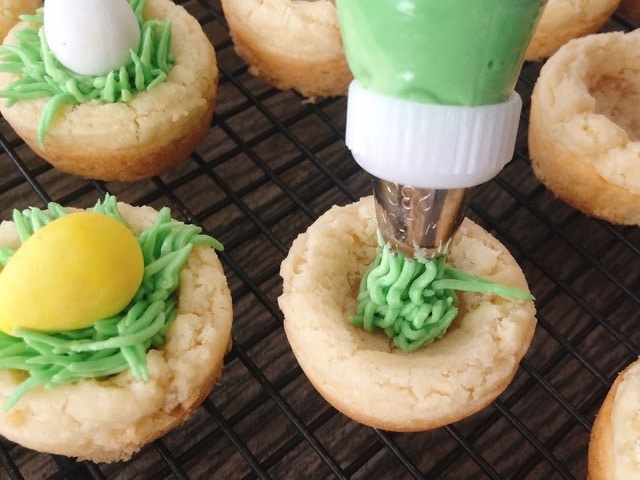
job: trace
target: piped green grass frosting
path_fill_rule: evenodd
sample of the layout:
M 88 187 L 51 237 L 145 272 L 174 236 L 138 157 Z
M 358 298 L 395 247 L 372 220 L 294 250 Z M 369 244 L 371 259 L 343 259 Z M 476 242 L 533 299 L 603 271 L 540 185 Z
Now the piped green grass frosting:
M 28 376 L 12 393 L 3 406 L 6 412 L 28 391 L 38 386 L 52 388 L 59 385 L 73 383 L 86 378 L 104 378 L 130 369 L 135 378 L 145 380 L 149 378 L 146 360 L 146 352 L 163 344 L 167 330 L 176 317 L 176 294 L 181 270 L 193 248 L 198 245 L 206 245 L 222 251 L 222 244 L 212 237 L 204 234 L 199 226 L 185 224 L 172 219 L 170 208 L 161 209 L 155 223 L 140 233 L 137 240 L 142 250 L 145 265 L 142 283 L 129 305 L 117 315 L 100 320 L 90 327 L 71 331 L 45 333 L 23 329 L 16 329 L 13 336 L 0 332 L 0 369 L 15 369 L 27 372 Z M 34 208 L 14 212 L 13 220 L 22 243 L 40 228 L 67 213 L 60 204 L 50 203 L 46 211 Z M 118 210 L 116 197 L 109 195 L 93 207 L 94 212 L 111 216 L 125 223 Z M 0 248 L 0 264 L 4 267 L 15 251 L 11 248 Z
M 8 87 L 0 91 L 0 97 L 7 99 L 7 106 L 11 106 L 19 101 L 49 98 L 40 118 L 38 128 L 38 142 L 43 149 L 45 136 L 61 107 L 66 104 L 79 104 L 97 100 L 107 103 L 128 102 L 139 92 L 149 91 L 159 84 L 165 81 L 174 63 L 171 53 L 171 22 L 154 19 L 144 20 L 142 14 L 146 0 L 130 0 L 130 4 L 138 20 L 141 31 L 141 39 L 137 51 L 131 51 L 129 63 L 103 76 L 83 75 L 75 73 L 60 64 L 50 50 L 44 34 L 43 21 L 43 8 L 38 9 L 34 15 L 24 15 L 20 17 L 23 21 L 34 23 L 34 27 L 26 27 L 13 32 L 17 45 L 0 45 L 0 71 L 21 74 Z
M 361 280 L 357 302 L 356 314 L 349 319 L 352 324 L 359 326 L 370 332 L 380 329 L 391 339 L 396 347 L 405 351 L 414 351 L 444 336 L 458 312 L 456 291 L 487 293 L 527 300 L 534 300 L 529 292 L 499 284 L 467 274 L 446 263 L 443 255 L 434 259 L 422 257 L 411 259 L 400 252 L 394 252 L 378 233 L 378 244 L 376 258 L 369 266 Z

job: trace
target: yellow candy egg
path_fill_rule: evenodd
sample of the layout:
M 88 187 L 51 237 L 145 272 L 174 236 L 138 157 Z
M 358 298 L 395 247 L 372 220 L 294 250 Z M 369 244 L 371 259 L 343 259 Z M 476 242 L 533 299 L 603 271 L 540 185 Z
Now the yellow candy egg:
M 79 212 L 66 215 L 37 230 L 14 254 L 0 274 L 0 329 L 10 335 L 15 328 L 24 328 L 46 332 L 71 330 L 91 326 L 97 321 L 117 314 L 130 302 L 142 282 L 144 263 L 142 252 L 132 232 L 118 220 L 102 214 L 87 212 Z

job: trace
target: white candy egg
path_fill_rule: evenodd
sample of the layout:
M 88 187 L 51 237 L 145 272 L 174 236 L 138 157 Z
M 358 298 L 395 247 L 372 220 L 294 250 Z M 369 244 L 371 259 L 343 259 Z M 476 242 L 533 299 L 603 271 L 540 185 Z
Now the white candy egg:
M 44 4 L 44 31 L 47 42 L 53 54 L 65 67 L 79 74 L 104 75 L 126 64 L 130 56 L 130 50 L 137 50 L 140 39 L 140 29 L 135 15 L 127 0 L 46 0 Z

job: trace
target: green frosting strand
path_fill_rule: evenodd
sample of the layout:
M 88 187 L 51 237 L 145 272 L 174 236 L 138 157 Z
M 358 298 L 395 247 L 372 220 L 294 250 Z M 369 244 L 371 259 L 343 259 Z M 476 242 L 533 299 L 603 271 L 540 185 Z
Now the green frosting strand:
M 529 292 L 499 284 L 467 274 L 447 264 L 442 256 L 434 259 L 422 258 L 409 259 L 400 252 L 394 252 L 379 234 L 376 259 L 368 268 L 361 281 L 358 296 L 356 314 L 348 319 L 353 324 L 359 326 L 370 332 L 380 329 L 393 341 L 396 347 L 405 351 L 413 351 L 442 337 L 445 333 L 458 313 L 456 291 L 466 291 L 493 294 L 527 300 L 534 300 Z
M 46 333 L 18 328 L 13 336 L 0 332 L 0 369 L 16 369 L 28 372 L 28 377 L 14 390 L 3 406 L 6 412 L 28 391 L 38 386 L 49 388 L 78 381 L 84 378 L 102 378 L 130 369 L 135 378 L 145 380 L 149 378 L 146 361 L 146 351 L 163 345 L 166 332 L 176 315 L 176 294 L 180 271 L 194 246 L 205 245 L 222 251 L 223 247 L 215 238 L 201 233 L 201 228 L 172 220 L 170 208 L 161 209 L 155 223 L 136 238 L 142 250 L 145 266 L 142 284 L 127 308 L 115 316 L 98 321 L 91 327 L 76 330 L 53 333 Z M 22 211 L 14 211 L 13 218 L 22 243 L 40 228 L 67 213 L 61 205 L 51 202 L 46 211 L 31 207 Z M 125 223 L 117 207 L 116 197 L 109 195 L 96 204 L 92 211 L 111 216 Z M 0 251 L 0 264 L 5 265 L 15 251 L 4 247 Z
M 147 0 L 130 0 L 130 4 L 138 20 L 141 31 L 141 40 L 137 51 L 130 51 L 130 60 L 127 64 L 103 76 L 81 75 L 70 70 L 59 63 L 50 50 L 45 38 L 43 25 L 43 8 L 38 9 L 35 15 L 21 16 L 21 19 L 40 25 L 35 28 L 27 27 L 13 33 L 18 45 L 0 45 L 0 71 L 21 74 L 21 76 L 0 92 L 0 97 L 7 99 L 6 106 L 11 106 L 18 101 L 49 98 L 40 118 L 38 128 L 38 142 L 43 149 L 45 136 L 61 107 L 67 104 L 78 104 L 96 100 L 106 103 L 129 102 L 136 93 L 151 90 L 161 83 L 165 81 L 174 63 L 171 53 L 171 22 L 154 19 L 145 21 L 141 15 Z

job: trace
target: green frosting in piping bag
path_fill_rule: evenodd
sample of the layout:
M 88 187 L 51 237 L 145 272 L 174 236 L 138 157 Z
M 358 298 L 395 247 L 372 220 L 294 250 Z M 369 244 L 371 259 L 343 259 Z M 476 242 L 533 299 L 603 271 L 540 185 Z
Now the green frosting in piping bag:
M 547 0 L 336 0 L 347 61 L 354 76 L 364 88 L 387 96 L 420 102 L 448 105 L 480 105 L 504 102 L 514 87 L 523 61 L 524 53 Z
M 130 0 L 130 4 L 139 22 L 141 31 L 141 39 L 137 52 L 131 51 L 130 62 L 104 76 L 83 75 L 75 73 L 60 64 L 48 47 L 44 33 L 43 22 L 43 8 L 38 9 L 35 15 L 21 16 L 21 20 L 33 22 L 37 26 L 24 28 L 13 32 L 17 45 L 0 45 L 0 71 L 22 74 L 0 93 L 0 97 L 6 98 L 8 107 L 19 101 L 43 98 L 49 98 L 38 125 L 38 139 L 40 146 L 44 149 L 44 139 L 59 109 L 66 104 L 79 104 L 95 100 L 107 103 L 129 102 L 137 92 L 151 91 L 157 85 L 165 81 L 174 62 L 170 52 L 171 42 L 171 21 L 143 20 L 142 13 L 147 0 Z
M 497 173 L 513 152 L 504 153 L 515 130 L 507 129 L 499 122 L 519 115 L 520 103 L 510 101 L 524 58 L 524 54 L 547 0 L 335 0 L 347 61 L 356 81 L 350 93 L 346 140 L 357 162 L 372 175 L 391 183 L 424 188 L 467 188 L 487 179 L 477 168 Z M 369 331 L 382 329 L 400 350 L 413 351 L 443 336 L 458 313 L 456 291 L 480 292 L 531 300 L 529 293 L 468 275 L 447 264 L 444 257 L 410 259 L 389 247 L 379 234 L 377 256 L 366 272 L 361 282 L 356 313 L 349 321 Z M 505 149 L 495 149 L 496 156 L 473 155 L 491 145 L 504 145 Z M 465 110 L 423 108 L 426 104 L 473 107 Z M 468 158 L 454 158 L 459 151 L 480 162 L 467 162 Z M 436 144 L 433 150 L 418 148 L 423 145 Z M 492 105 L 500 107 L 494 111 L 479 107 Z M 446 144 L 456 147 L 449 150 L 440 147 Z

